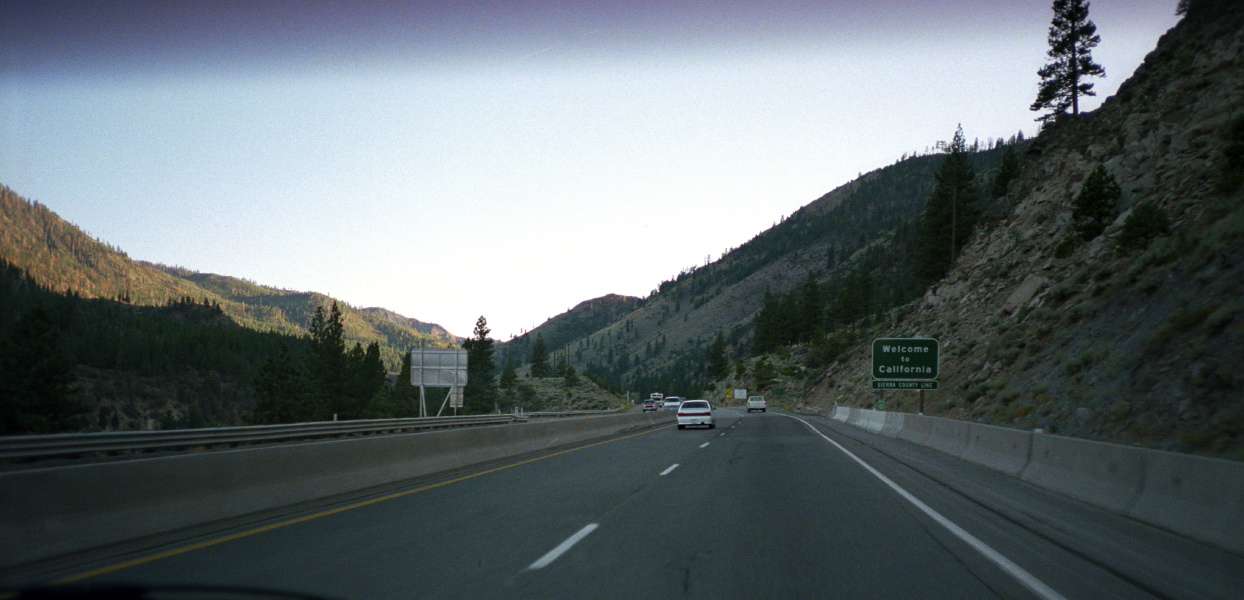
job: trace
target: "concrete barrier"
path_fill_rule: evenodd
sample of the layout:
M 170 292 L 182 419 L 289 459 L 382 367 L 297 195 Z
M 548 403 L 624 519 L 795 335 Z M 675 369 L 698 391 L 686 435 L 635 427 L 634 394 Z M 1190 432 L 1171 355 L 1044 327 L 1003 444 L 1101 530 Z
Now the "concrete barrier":
M 1140 449 L 1119 445 L 1053 435 L 1033 434 L 1030 461 L 1018 477 L 1040 486 L 1112 511 L 1125 514 L 1135 503 L 1141 493 L 1146 469 L 1146 454 Z
M 900 412 L 886 412 L 884 415 L 884 425 L 878 433 L 888 437 L 897 437 L 899 432 L 905 427 L 906 418 L 911 415 Z
M 860 426 L 869 431 L 875 433 L 879 433 L 885 424 L 885 412 L 866 409 L 860 409 L 861 416 L 860 419 Z
M 836 406 L 832 418 L 841 422 L 847 422 L 848 418 L 850 414 L 850 408 L 841 406 Z
M 898 432 L 896 437 L 922 446 L 926 446 L 931 431 L 932 423 L 937 419 L 921 415 L 910 414 L 905 418 L 903 429 Z
M 967 429 L 968 440 L 959 457 L 970 462 L 982 465 L 1013 476 L 1018 476 L 1028 464 L 1030 459 L 1033 433 L 1022 430 L 979 424 L 971 424 Z
M 527 423 L 244 448 L 139 459 L 0 472 L 0 567 L 10 567 L 46 558 L 409 479 L 443 471 L 609 435 L 624 431 L 673 421 L 673 413 L 661 412 L 560 419 Z
M 928 437 L 925 443 L 926 446 L 950 455 L 958 457 L 967 446 L 969 429 L 973 424 L 969 422 L 949 419 L 934 418 L 930 420 Z
M 1136 449 L 1145 454 L 1146 462 L 1141 493 L 1127 514 L 1132 517 L 1244 555 L 1244 463 L 1157 451 Z
M 934 449 L 1019 478 L 1039 486 L 1088 503 L 1244 556 L 1244 463 L 1045 434 L 955 420 L 900 413 L 886 413 L 881 433 Z M 867 429 L 876 421 L 875 410 L 850 409 L 852 418 L 845 421 Z

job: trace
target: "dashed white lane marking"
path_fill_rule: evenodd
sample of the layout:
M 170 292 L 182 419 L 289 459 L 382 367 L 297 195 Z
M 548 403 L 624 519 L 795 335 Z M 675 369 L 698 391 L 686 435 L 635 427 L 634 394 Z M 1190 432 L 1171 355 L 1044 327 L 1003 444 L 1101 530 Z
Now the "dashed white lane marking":
M 599 523 L 590 523 L 529 566 L 527 570 L 535 570 L 540 569 L 550 564 L 598 527 Z
M 663 471 L 658 475 L 663 476 L 668 474 L 677 468 L 680 465 L 677 463 L 675 463 Z
M 719 434 L 719 437 L 721 437 L 725 435 L 725 432 L 723 432 Z
M 911 494 L 850 451 L 815 428 L 805 420 L 788 415 L 782 415 L 798 420 L 815 433 L 836 447 L 892 489 L 902 497 L 1002 569 L 1043 600 L 1066 600 L 1066 598 L 1013 562 Z
M 708 446 L 710 444 L 709 442 L 705 442 L 698 447 L 703 448 L 704 448 Z

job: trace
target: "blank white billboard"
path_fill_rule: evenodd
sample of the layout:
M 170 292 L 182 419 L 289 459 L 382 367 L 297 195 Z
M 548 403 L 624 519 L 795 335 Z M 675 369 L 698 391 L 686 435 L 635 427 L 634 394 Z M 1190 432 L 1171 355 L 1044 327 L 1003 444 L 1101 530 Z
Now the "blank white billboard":
M 415 386 L 440 387 L 461 387 L 467 384 L 467 351 L 463 349 L 444 349 L 416 348 L 411 351 L 411 383 Z

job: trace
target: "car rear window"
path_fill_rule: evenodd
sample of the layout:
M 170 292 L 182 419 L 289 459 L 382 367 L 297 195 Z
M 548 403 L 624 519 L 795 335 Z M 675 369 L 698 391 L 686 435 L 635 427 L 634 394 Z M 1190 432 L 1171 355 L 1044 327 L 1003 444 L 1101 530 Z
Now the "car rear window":
M 689 401 L 683 403 L 682 407 L 685 408 L 701 409 L 705 409 L 709 408 L 708 402 L 701 402 Z

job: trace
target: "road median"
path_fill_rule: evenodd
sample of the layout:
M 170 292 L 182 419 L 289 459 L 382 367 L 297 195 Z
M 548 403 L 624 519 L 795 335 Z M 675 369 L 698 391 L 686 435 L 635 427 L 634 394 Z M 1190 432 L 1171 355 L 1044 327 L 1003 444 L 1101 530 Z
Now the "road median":
M 506 425 L 480 427 L 186 453 L 151 458 L 0 472 L 0 567 L 7 568 L 47 558 L 387 484 L 490 461 L 566 445 L 672 421 L 673 414 L 662 412 L 568 418 Z

